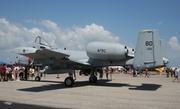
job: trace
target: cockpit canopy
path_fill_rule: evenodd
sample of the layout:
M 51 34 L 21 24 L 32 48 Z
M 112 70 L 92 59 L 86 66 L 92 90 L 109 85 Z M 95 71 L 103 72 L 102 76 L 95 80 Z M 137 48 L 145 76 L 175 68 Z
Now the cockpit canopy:
M 35 40 L 35 43 L 39 45 L 44 47 L 44 46 L 52 48 L 51 47 L 51 46 L 43 37 L 37 36 Z

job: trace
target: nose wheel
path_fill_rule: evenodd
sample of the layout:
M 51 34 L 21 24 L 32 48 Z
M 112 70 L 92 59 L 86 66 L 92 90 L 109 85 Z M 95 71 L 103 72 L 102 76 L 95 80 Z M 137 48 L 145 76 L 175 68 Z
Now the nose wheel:
M 38 76 L 36 76 L 35 79 L 35 81 L 40 81 L 40 77 Z
M 64 81 L 65 86 L 69 86 L 69 87 L 73 85 L 74 83 L 74 81 L 72 77 L 67 77 Z

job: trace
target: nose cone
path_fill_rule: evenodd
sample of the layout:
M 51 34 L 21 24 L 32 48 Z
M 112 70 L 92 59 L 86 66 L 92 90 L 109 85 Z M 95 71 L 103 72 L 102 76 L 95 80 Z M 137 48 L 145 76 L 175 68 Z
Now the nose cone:
M 18 54 L 20 51 L 20 47 L 13 49 L 12 52 Z
M 36 48 L 26 47 L 19 47 L 12 50 L 12 52 L 16 54 L 24 54 L 35 53 L 37 49 Z

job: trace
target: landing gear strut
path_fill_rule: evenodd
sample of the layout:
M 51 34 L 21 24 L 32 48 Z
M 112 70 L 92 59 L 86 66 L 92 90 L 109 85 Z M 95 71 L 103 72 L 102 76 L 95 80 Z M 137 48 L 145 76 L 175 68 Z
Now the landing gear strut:
M 97 81 L 97 77 L 95 76 L 90 76 L 89 78 L 89 82 L 92 83 L 96 83 Z
M 65 86 L 69 86 L 69 87 L 73 85 L 74 85 L 74 81 L 76 80 L 76 77 L 75 70 L 73 70 L 73 71 L 68 73 L 69 75 L 69 77 L 65 78 L 64 82 Z M 73 79 L 73 73 L 75 78 L 75 79 Z
M 97 75 L 96 77 L 97 73 L 96 69 L 91 69 L 91 76 L 89 78 L 89 82 L 92 83 L 96 83 L 97 81 Z
M 40 67 L 38 67 L 37 76 L 36 74 L 35 81 L 40 81 L 42 76 L 42 73 L 40 73 Z

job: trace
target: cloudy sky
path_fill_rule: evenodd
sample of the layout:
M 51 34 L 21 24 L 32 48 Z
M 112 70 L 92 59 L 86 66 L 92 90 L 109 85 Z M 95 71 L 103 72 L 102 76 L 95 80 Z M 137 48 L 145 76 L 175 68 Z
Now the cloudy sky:
M 0 61 L 9 62 L 7 63 L 14 62 L 17 55 L 12 53 L 12 49 L 16 47 L 25 46 L 33 46 L 36 36 L 41 36 L 48 40 L 51 45 L 56 48 L 64 48 L 78 50 L 85 50 L 87 43 L 91 41 L 97 41 L 116 42 L 124 44 L 130 47 L 135 48 L 138 35 L 138 32 L 143 29 L 157 29 L 159 33 L 161 39 L 164 39 L 166 46 L 167 54 L 170 61 L 170 66 L 180 66 L 180 42 L 179 44 L 180 36 L 180 0 L 153 0 L 149 1 L 143 0 L 0 0 Z

